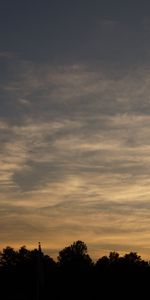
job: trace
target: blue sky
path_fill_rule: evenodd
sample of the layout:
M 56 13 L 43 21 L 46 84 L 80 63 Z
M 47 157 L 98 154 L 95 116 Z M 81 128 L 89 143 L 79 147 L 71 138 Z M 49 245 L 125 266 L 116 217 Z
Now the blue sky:
M 150 98 L 149 94 L 150 78 L 150 6 L 148 1 L 95 1 L 12 1 L 1 1 L 0 10 L 0 139 L 1 146 L 0 153 L 1 166 L 0 173 L 0 236 L 2 247 L 9 245 L 16 247 L 25 244 L 29 247 L 35 247 L 40 239 L 44 248 L 55 256 L 59 249 L 80 238 L 87 243 L 90 253 L 95 257 L 113 250 L 123 252 L 132 250 L 140 252 L 145 257 L 149 257 L 150 239 L 150 157 Z

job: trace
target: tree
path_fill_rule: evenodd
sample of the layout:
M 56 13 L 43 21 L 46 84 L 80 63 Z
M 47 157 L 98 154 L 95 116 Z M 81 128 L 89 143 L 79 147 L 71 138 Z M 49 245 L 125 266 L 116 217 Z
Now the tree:
M 148 265 L 148 262 L 147 262 L 143 260 L 142 259 L 140 255 L 139 255 L 135 252 L 131 252 L 129 253 L 124 255 L 123 260 L 125 266 L 129 268 L 129 267 L 132 268 L 143 268 L 147 269 Z
M 2 266 L 12 267 L 16 266 L 18 259 L 17 251 L 16 251 L 11 247 L 7 246 L 6 249 L 5 247 L 1 253 L 1 257 L 0 262 Z
M 114 251 L 112 252 L 110 252 L 109 257 L 110 263 L 117 263 L 119 259 L 119 253 L 118 253 Z
M 128 262 L 126 263 L 134 264 L 138 264 L 142 261 L 141 256 L 140 256 L 135 252 L 130 252 L 129 254 L 125 254 L 124 257 L 124 261 Z
M 58 261 L 60 266 L 71 268 L 75 269 L 78 268 L 84 269 L 89 267 L 92 265 L 92 261 L 90 257 L 87 253 L 87 247 L 85 243 L 81 241 L 76 241 L 71 245 L 65 248 L 59 252 Z
M 96 263 L 95 265 L 96 269 L 100 269 L 98 268 L 106 270 L 110 264 L 109 258 L 106 256 L 102 256 L 104 257 L 99 258 Z

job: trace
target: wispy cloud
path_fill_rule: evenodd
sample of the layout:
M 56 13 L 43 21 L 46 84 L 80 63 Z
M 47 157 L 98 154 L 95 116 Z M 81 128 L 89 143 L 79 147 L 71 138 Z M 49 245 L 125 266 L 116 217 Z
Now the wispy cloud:
M 56 67 L 49 65 L 39 65 L 19 61 L 18 66 L 12 65 L 10 80 L 2 83 L 2 108 L 0 112 L 0 140 L 1 144 L 0 155 L 1 164 L 0 179 L 1 214 L 7 218 L 2 218 L 0 225 L 3 230 L 1 237 L 3 243 L 11 239 L 16 232 L 18 238 L 16 244 L 23 240 L 30 244 L 30 240 L 36 241 L 37 236 L 41 237 L 46 246 L 55 249 L 66 243 L 79 238 L 83 239 L 96 249 L 96 244 L 106 248 L 110 245 L 121 245 L 127 249 L 133 240 L 134 246 L 140 247 L 138 243 L 140 239 L 143 247 L 148 248 L 149 228 L 149 198 L 150 194 L 149 185 L 150 165 L 149 152 L 150 148 L 149 85 L 150 79 L 149 68 L 130 69 L 126 74 L 121 72 L 119 76 L 111 68 L 99 66 L 95 69 L 89 66 L 80 64 Z M 21 227 L 25 232 L 21 240 Z M 10 235 L 5 238 L 9 228 Z

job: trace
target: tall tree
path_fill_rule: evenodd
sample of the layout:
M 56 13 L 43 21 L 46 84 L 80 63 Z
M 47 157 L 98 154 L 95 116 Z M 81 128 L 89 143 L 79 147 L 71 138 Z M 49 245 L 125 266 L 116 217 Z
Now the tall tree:
M 89 267 L 92 265 L 92 261 L 90 257 L 87 253 L 87 247 L 85 243 L 81 241 L 78 240 L 69 246 L 64 248 L 64 249 L 59 252 L 58 261 L 60 266 L 69 267 L 76 269 L 80 267 L 82 269 L 84 269 Z

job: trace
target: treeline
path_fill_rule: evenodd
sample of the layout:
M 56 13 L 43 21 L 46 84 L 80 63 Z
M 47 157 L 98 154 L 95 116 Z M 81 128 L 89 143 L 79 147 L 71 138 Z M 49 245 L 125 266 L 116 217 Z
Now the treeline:
M 150 263 L 142 259 L 137 253 L 133 252 L 121 256 L 116 252 L 110 252 L 109 256 L 103 256 L 94 263 L 88 253 L 86 244 L 81 241 L 76 241 L 71 245 L 61 250 L 59 253 L 57 263 L 49 256 L 43 253 L 39 244 L 39 249 L 29 250 L 24 246 L 17 251 L 16 251 L 11 247 L 4 248 L 0 253 L 0 281 L 1 285 L 0 290 L 2 295 L 1 299 L 10 300 L 20 300 L 73 299 L 109 299 L 115 297 L 118 299 L 128 299 L 137 297 L 145 300 L 145 294 L 149 294 L 150 282 Z

